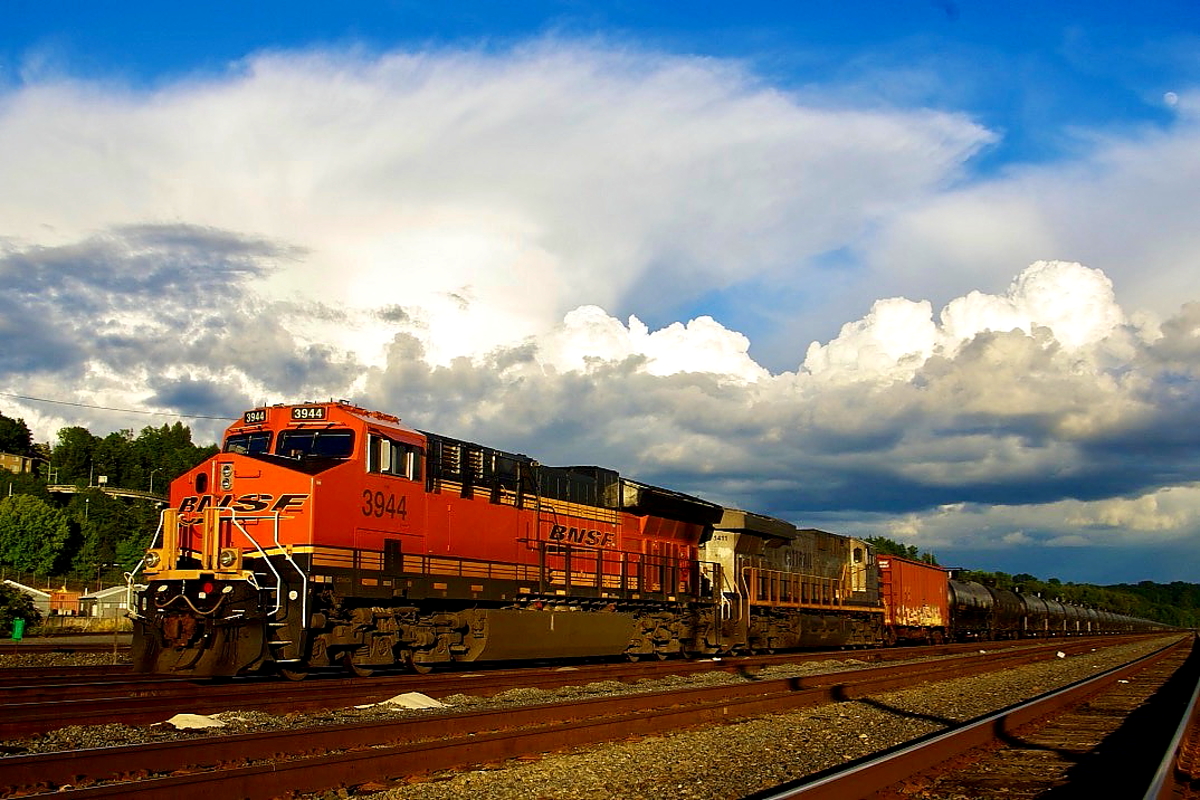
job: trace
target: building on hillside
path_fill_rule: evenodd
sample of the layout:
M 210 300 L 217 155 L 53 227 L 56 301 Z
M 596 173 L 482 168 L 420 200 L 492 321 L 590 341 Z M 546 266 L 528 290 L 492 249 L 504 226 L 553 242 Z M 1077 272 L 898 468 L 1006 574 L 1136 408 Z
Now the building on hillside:
M 0 453 L 0 467 L 14 473 L 31 473 L 36 474 L 44 460 L 36 458 L 6 453 Z

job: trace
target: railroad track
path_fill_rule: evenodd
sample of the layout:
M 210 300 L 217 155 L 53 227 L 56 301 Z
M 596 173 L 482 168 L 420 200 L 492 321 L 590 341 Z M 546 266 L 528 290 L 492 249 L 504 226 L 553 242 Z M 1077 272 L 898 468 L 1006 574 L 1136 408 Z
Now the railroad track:
M 847 700 L 921 683 L 1004 669 L 1047 658 L 1047 647 L 1093 649 L 1096 642 L 1080 641 L 958 656 L 903 665 L 891 665 L 796 678 L 748 680 L 736 684 L 595 698 L 578 702 L 535 705 L 491 711 L 446 714 L 305 729 L 211 737 L 147 745 L 133 745 L 0 759 L 0 785 L 24 793 L 43 791 L 57 798 L 211 796 L 269 798 L 288 792 L 313 792 L 372 781 L 383 783 L 408 776 L 587 744 Z
M 367 679 L 350 679 L 336 673 L 299 684 L 265 675 L 218 682 L 132 674 L 128 667 L 35 668 L 0 670 L 0 740 L 38 733 L 69 725 L 93 725 L 114 722 L 137 724 L 160 722 L 177 713 L 209 714 L 233 708 L 271 712 L 304 712 L 379 702 L 401 693 L 419 691 L 436 699 L 455 694 L 490 696 L 515 686 L 546 689 L 602 681 L 634 682 L 669 675 L 685 676 L 716 671 L 750 674 L 773 665 L 852 658 L 863 662 L 883 662 L 978 652 L 979 644 L 962 644 L 928 648 L 884 648 L 867 650 L 748 656 L 720 660 L 592 664 L 538 668 L 496 668 L 467 673 L 377 675 Z M 1087 638 L 1036 644 L 1011 642 L 986 645 L 989 652 L 1024 651 L 1040 647 L 1065 648 L 1072 652 L 1094 648 L 1097 643 Z M 1106 639 L 1109 645 L 1146 637 L 1135 636 Z
M 1198 743 L 1196 701 L 1200 688 L 1200 644 L 1185 640 L 1132 663 L 891 751 L 828 772 L 751 795 L 744 800 L 846 800 L 850 798 L 908 799 L 969 798 L 1104 797 L 1152 800 L 1196 797 L 1197 776 L 1192 755 Z

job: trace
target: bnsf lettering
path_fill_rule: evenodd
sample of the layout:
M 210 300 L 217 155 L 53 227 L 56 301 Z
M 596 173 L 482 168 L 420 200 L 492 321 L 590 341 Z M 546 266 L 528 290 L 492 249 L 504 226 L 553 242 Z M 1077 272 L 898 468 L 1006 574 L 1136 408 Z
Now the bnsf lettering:
M 250 512 L 258 512 L 266 510 L 269 507 L 271 495 L 251 494 L 239 496 L 232 506 L 235 511 Z
M 616 543 L 616 534 L 612 531 L 603 531 L 592 529 L 585 529 L 554 524 L 549 532 L 550 541 L 565 542 L 597 547 L 613 547 Z
M 179 506 L 179 512 L 185 514 L 202 512 L 210 507 L 229 508 L 239 512 L 254 512 L 269 511 L 273 513 L 286 513 L 299 510 L 308 498 L 309 494 L 283 494 L 277 498 L 270 494 L 249 494 L 238 496 L 227 494 L 217 498 L 211 495 L 184 497 Z

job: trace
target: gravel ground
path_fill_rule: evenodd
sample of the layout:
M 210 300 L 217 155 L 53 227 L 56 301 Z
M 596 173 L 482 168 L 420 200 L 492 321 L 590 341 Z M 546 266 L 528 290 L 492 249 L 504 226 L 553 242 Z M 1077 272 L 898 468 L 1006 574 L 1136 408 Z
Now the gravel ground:
M 181 730 L 163 721 L 147 725 L 106 724 L 86 726 L 71 726 L 23 738 L 0 742 L 0 754 L 24 754 L 99 747 L 117 744 L 137 744 L 220 735 L 386 720 L 442 713 L 494 710 L 518 706 L 557 702 L 571 702 L 583 699 L 641 692 L 668 691 L 681 688 L 742 683 L 748 679 L 740 674 L 715 671 L 682 677 L 673 675 L 631 683 L 605 681 L 548 689 L 517 687 L 488 697 L 460 694 L 440 698 L 445 709 L 411 709 L 386 703 L 292 714 L 276 715 L 254 710 L 231 710 L 207 715 L 220 725 L 209 728 Z M 755 673 L 755 678 L 779 678 L 867 668 L 875 665 L 852 657 L 770 667 Z M 74 665 L 90 664 L 89 655 L 59 657 L 75 659 Z M 37 654 L 26 658 L 44 660 L 48 655 Z M 320 685 L 316 682 L 297 685 L 305 687 Z M 563 667 L 564 672 L 575 671 L 570 667 Z M 34 665 L 26 661 L 22 666 Z
M 132 663 L 129 653 L 92 653 L 79 654 L 57 653 L 29 653 L 20 655 L 0 654 L 0 669 L 42 667 L 95 666 L 128 665 Z
M 1162 645 L 1161 639 L 1037 664 L 992 675 L 976 676 L 845 703 L 631 741 L 589 747 L 567 754 L 549 755 L 536 762 L 515 761 L 496 768 L 430 775 L 423 781 L 364 796 L 371 800 L 524 800 L 729 800 L 828 768 L 1006 706 L 1104 670 Z
M 639 799 L 720 800 L 739 797 L 871 753 L 1016 702 L 1103 670 L 1162 644 L 1158 640 L 1045 662 L 992 675 L 980 676 L 787 714 L 766 716 L 710 727 L 583 748 L 567 754 L 549 754 L 537 760 L 515 760 L 481 769 L 426 775 L 416 782 L 372 794 L 361 790 L 354 797 L 369 800 L 579 800 Z M 460 695 L 444 698 L 445 711 L 409 710 L 387 705 L 284 715 L 234 710 L 212 715 L 224 727 L 183 732 L 163 723 L 147 726 L 107 725 L 65 728 L 33 737 L 0 743 L 0 753 L 16 754 L 299 727 L 485 709 L 690 686 L 743 682 L 746 677 L 722 672 L 685 677 L 672 676 L 630 684 L 603 682 L 551 690 L 516 688 L 490 698 Z M 852 658 L 771 667 L 756 674 L 760 678 L 787 677 L 872 666 Z M 343 790 L 313 797 L 333 798 L 350 796 Z

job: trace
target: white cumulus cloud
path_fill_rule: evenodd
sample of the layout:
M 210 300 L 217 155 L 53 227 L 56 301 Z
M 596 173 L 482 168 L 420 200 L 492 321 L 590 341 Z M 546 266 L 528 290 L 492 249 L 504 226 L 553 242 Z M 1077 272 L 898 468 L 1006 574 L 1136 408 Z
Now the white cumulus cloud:
M 1023 271 L 1012 283 L 1005 295 L 988 295 L 975 290 L 946 304 L 934 323 L 931 303 L 897 298 L 876 301 L 867 317 L 844 326 L 838 336 L 827 344 L 811 343 L 802 366 L 818 378 L 832 381 L 909 379 L 933 355 L 953 357 L 963 345 L 984 332 L 1002 333 L 1015 330 L 1031 336 L 1036 328 L 1047 328 L 1047 340 L 1072 351 L 1099 345 L 1127 321 L 1115 298 L 1111 281 L 1101 272 L 1073 262 L 1038 261 Z

